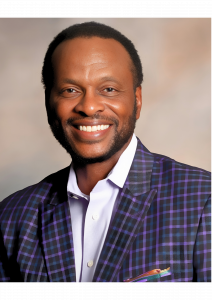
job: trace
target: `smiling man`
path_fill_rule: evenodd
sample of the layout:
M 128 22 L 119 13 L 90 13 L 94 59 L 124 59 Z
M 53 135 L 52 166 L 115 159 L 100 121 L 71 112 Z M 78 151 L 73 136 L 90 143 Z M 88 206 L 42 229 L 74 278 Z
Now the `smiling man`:
M 141 62 L 132 42 L 113 28 L 93 22 L 73 25 L 59 33 L 49 46 L 44 61 L 42 76 L 45 92 L 48 121 L 54 136 L 73 158 L 70 166 L 44 179 L 40 182 L 15 193 L 0 203 L 0 281 L 100 281 L 104 282 L 143 281 L 210 281 L 210 172 L 176 162 L 167 157 L 149 152 L 133 134 L 136 122 L 139 117 L 142 103 L 141 86 L 143 78 Z

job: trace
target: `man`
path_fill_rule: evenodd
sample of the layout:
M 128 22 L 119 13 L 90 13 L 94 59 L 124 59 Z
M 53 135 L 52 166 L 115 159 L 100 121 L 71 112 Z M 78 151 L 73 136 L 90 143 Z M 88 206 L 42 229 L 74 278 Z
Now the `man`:
M 42 74 L 45 91 L 46 106 L 49 124 L 55 137 L 72 157 L 72 165 L 50 176 L 38 183 L 15 193 L 0 203 L 0 281 L 98 281 L 102 282 L 145 281 L 210 281 L 210 173 L 206 171 L 177 162 L 167 157 L 149 152 L 133 134 L 136 121 L 139 117 L 142 103 L 141 88 L 143 77 L 141 63 L 133 44 L 120 33 L 105 25 L 92 22 L 72 26 L 64 30 L 52 41 L 45 56 Z

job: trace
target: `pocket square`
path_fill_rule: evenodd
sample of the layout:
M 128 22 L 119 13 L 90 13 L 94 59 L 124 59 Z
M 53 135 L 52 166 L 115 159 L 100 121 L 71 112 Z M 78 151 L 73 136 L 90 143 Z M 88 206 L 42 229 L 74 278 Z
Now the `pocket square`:
M 126 282 L 143 282 L 152 280 L 158 278 L 166 276 L 171 275 L 170 268 L 170 267 L 168 268 L 163 270 L 159 269 L 154 269 L 143 274 L 136 277 L 125 280 L 123 281 Z

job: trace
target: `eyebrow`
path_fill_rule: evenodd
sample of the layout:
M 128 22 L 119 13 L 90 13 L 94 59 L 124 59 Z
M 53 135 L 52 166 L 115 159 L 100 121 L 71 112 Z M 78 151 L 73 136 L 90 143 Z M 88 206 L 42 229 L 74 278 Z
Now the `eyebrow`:
M 79 81 L 78 83 L 77 81 L 73 79 L 65 78 L 63 81 L 64 83 L 73 84 L 79 85 Z
M 118 84 L 120 84 L 120 82 L 115 78 L 111 76 L 103 76 L 105 77 L 101 77 L 100 80 L 101 81 L 112 81 Z M 62 81 L 65 83 L 79 85 L 81 84 L 76 80 L 68 78 L 66 78 Z
M 112 81 L 117 83 L 120 84 L 120 82 L 115 78 L 111 76 L 105 76 L 101 78 L 101 81 Z

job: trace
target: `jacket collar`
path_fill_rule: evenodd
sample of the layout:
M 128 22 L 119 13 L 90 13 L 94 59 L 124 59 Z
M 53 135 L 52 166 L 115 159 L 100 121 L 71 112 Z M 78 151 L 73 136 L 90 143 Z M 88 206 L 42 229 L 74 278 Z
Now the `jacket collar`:
M 68 200 L 67 193 L 67 185 L 68 177 L 70 169 L 70 166 L 67 167 L 47 177 L 45 181 L 49 183 L 50 183 L 51 187 L 49 191 L 49 204 L 56 206 L 57 205 L 67 201 Z
M 48 193 L 45 197 L 45 201 L 40 206 L 41 237 L 42 250 L 44 255 L 45 263 L 49 279 L 51 282 L 66 281 L 76 281 L 75 272 L 74 249 L 71 223 L 71 219 L 68 202 L 67 191 L 67 183 L 70 166 L 60 171 L 47 177 L 43 182 L 48 185 Z
M 137 196 L 142 194 L 150 190 L 151 178 L 153 165 L 154 161 L 154 157 L 152 153 L 142 144 L 138 138 L 137 137 L 138 142 L 136 151 L 135 156 L 125 183 L 125 187 L 127 187 L 134 196 Z

